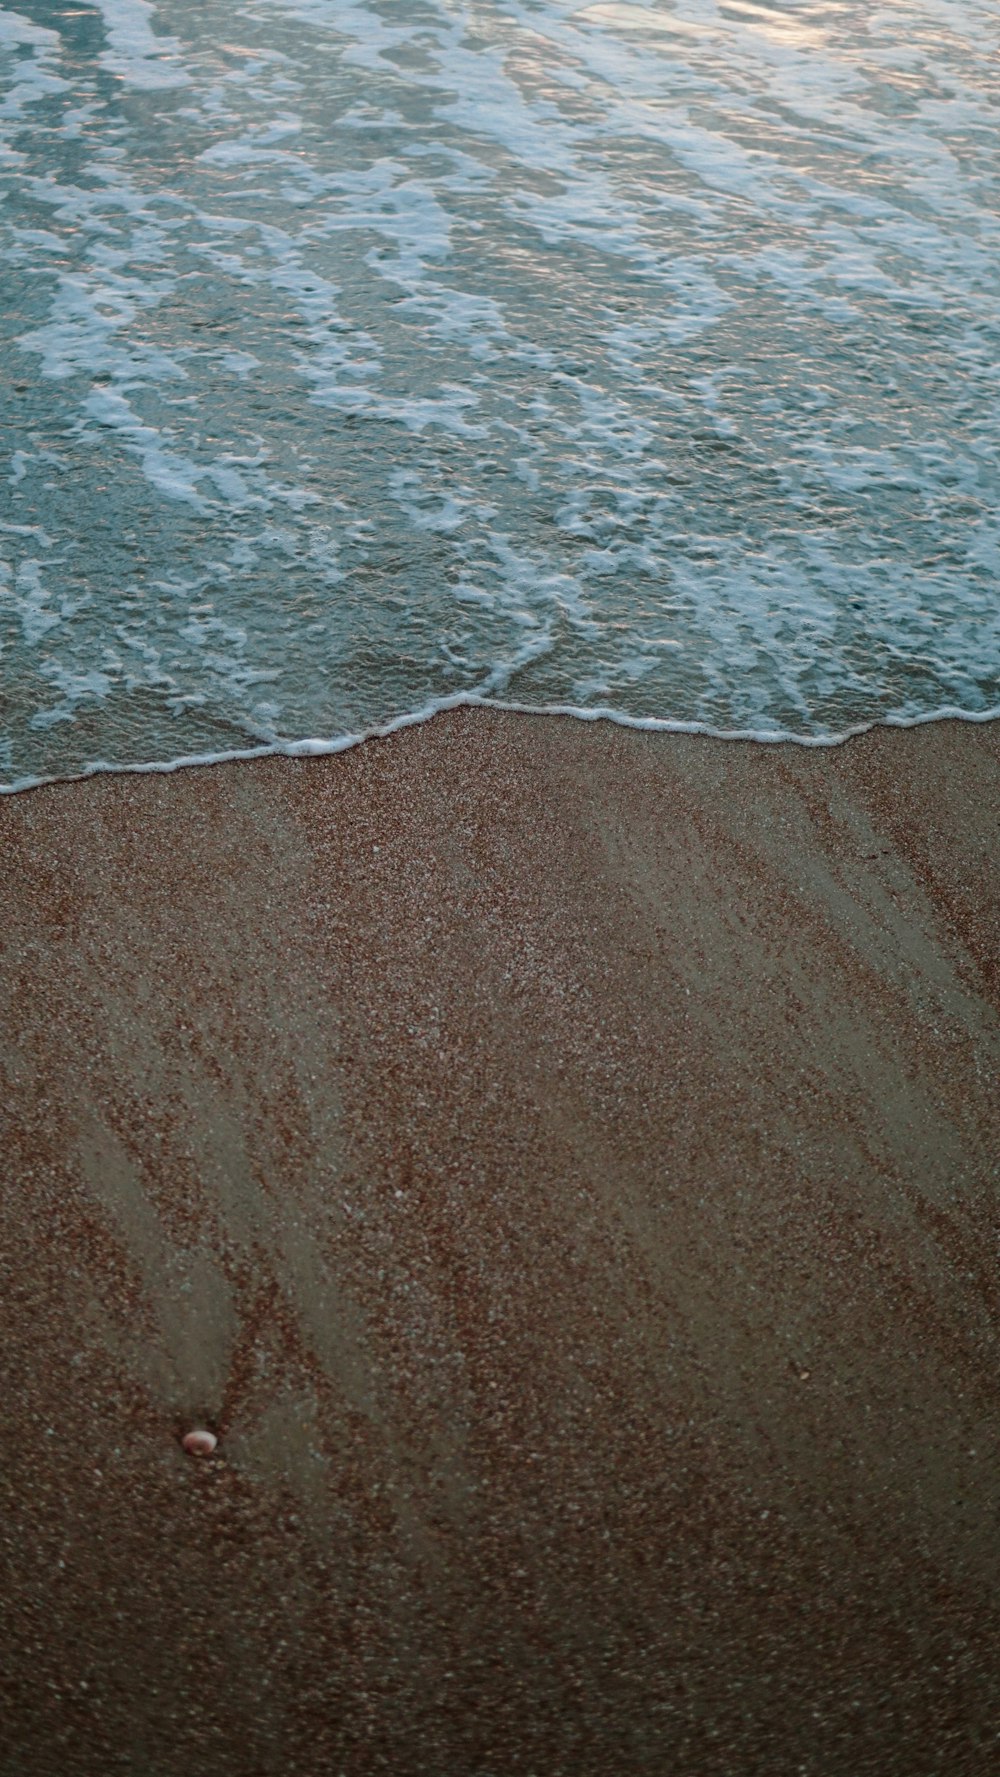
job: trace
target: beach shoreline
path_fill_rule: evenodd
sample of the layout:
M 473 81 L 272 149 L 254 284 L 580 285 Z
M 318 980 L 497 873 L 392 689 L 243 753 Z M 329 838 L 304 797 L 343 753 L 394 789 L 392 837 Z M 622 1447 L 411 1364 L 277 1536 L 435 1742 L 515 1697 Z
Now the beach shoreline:
M 461 708 L 334 756 L 103 776 L 0 798 L 0 1066 L 3 1090 L 0 1319 L 8 1375 L 4 1472 L 7 1773 L 178 1772 L 201 1756 L 228 1773 L 658 1773 L 973 1774 L 990 1756 L 1000 1692 L 996 1241 L 1000 995 L 996 874 L 1000 725 L 952 722 L 874 730 L 829 749 L 719 741 Z M 179 1440 L 198 1424 L 220 1438 L 209 1460 L 185 1457 Z

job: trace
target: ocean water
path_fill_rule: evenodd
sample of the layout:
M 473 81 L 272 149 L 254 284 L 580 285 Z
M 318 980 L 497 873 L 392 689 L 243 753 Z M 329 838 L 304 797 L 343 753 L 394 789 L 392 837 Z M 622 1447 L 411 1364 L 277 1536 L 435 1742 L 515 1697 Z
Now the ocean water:
M 971 0 L 31 0 L 0 8 L 0 332 L 4 367 L 0 453 L 0 780 L 5 788 L 86 770 L 277 748 L 317 750 L 465 699 L 731 733 L 825 742 L 872 722 L 1000 714 L 1000 6 Z

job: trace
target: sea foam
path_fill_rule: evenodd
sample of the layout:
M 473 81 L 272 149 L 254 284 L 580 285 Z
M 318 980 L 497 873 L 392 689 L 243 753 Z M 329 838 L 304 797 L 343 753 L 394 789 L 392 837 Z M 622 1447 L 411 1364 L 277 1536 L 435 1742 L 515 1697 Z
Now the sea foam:
M 1000 714 L 1000 320 L 995 109 L 1000 17 L 974 0 L 900 0 L 899 4 L 608 3 L 353 5 L 334 0 L 224 0 L 101 0 L 62 11 L 27 1 L 0 16 L 0 326 L 7 368 L 0 527 L 0 783 L 6 788 L 96 770 L 285 752 L 329 751 L 457 704 L 487 703 L 672 729 L 827 744 L 874 723 Z

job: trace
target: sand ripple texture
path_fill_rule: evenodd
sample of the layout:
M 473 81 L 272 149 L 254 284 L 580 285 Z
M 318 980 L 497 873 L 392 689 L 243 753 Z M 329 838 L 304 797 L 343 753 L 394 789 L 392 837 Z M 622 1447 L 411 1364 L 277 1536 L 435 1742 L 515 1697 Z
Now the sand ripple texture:
M 977 0 L 778 4 L 735 0 L 580 5 L 561 0 L 371 0 L 24 1 L 0 15 L 0 338 L 5 356 L 0 591 L 4 684 L 0 779 L 7 787 L 104 763 L 142 763 L 349 737 L 464 697 L 769 736 L 827 739 L 873 721 L 998 708 L 998 249 L 996 129 L 1000 13 Z

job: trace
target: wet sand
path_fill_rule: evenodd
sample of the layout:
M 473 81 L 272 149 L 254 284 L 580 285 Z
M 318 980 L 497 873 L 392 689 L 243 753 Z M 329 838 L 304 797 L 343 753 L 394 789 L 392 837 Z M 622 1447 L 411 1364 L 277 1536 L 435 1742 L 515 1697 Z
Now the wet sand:
M 102 778 L 0 800 L 0 1350 L 2 1401 L 0 1768 L 8 1777 L 168 1776 L 202 1766 L 236 1776 L 390 1772 L 396 1777 L 745 1777 L 964 1777 L 1000 1769 L 1000 1357 L 997 830 L 1000 725 L 878 731 L 832 751 L 755 747 L 466 710 L 333 758 Z M 213 1459 L 186 1458 L 178 1440 L 194 1424 L 218 1433 Z

